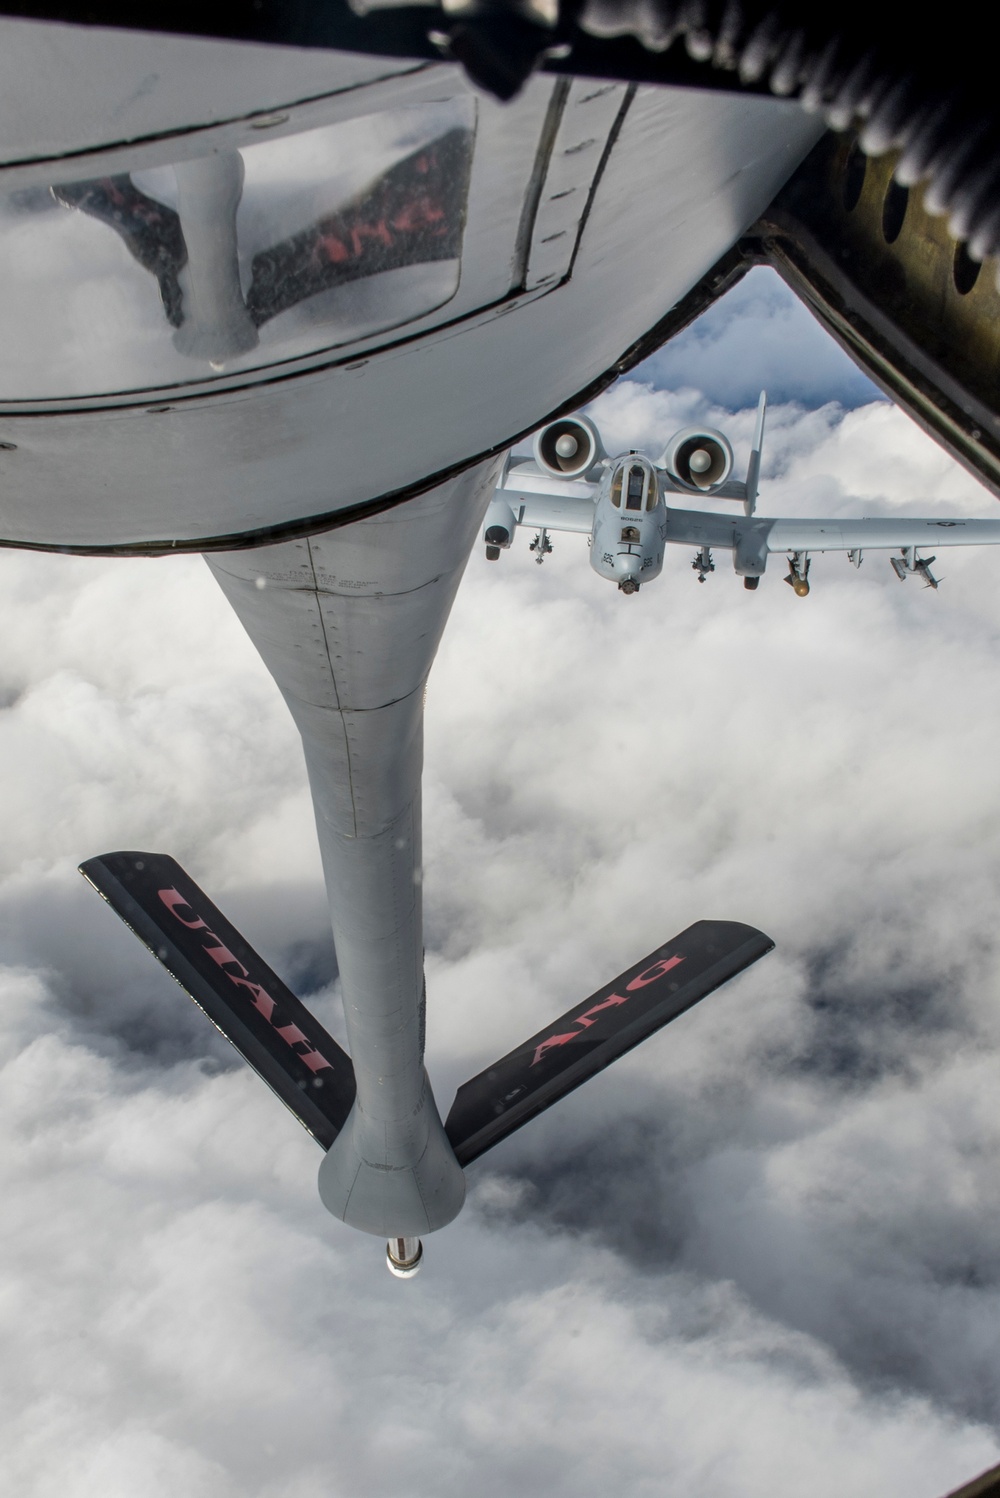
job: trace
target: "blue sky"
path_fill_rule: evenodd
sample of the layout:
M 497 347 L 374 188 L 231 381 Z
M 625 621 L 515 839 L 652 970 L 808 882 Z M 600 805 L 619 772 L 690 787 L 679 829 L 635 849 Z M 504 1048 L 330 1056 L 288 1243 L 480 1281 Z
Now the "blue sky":
M 752 269 L 737 286 L 642 367 L 641 376 L 664 388 L 695 387 L 720 406 L 733 411 L 754 403 L 761 388 L 767 389 L 770 400 L 816 406 L 832 401 L 848 409 L 882 398 L 878 390 L 819 325 L 806 308 L 771 269 L 762 267 Z

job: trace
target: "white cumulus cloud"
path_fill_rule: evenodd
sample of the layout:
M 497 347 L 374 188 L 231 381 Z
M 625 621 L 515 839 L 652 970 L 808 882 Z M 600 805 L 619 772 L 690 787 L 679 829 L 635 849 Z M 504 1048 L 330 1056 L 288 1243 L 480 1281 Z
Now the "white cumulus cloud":
M 948 552 L 939 594 L 897 582 L 884 557 L 815 559 L 810 599 L 796 599 L 775 562 L 755 594 L 724 563 L 702 587 L 679 552 L 659 582 L 626 599 L 589 570 L 584 538 L 556 537 L 553 557 L 537 568 L 523 540 L 495 566 L 474 555 L 430 682 L 425 807 L 429 1067 L 445 1107 L 452 1087 L 696 918 L 755 922 L 777 941 L 775 953 L 474 1166 L 466 1214 L 426 1244 L 426 1269 L 405 1286 L 386 1275 L 379 1245 L 327 1217 L 315 1192 L 319 1151 L 74 872 L 77 861 L 116 847 L 155 848 L 175 855 L 335 1030 L 338 996 L 301 755 L 281 700 L 202 563 L 0 555 L 0 732 L 6 811 L 0 858 L 0 1160 L 5 1210 L 0 1242 L 0 1465 L 10 1491 L 63 1498 L 236 1498 L 545 1493 L 755 1498 L 799 1494 L 935 1498 L 999 1457 L 1000 1129 L 992 1097 L 999 1054 L 1000 799 L 995 770 L 1000 555 Z M 995 502 L 882 400 L 846 409 L 844 388 L 798 389 L 792 373 L 771 414 L 761 510 L 861 513 L 919 507 L 992 515 Z M 663 354 L 593 406 L 609 444 L 659 449 L 677 425 L 703 419 L 726 428 L 745 462 L 756 392 L 729 392 L 698 373 L 667 383 Z M 728 313 L 736 357 L 759 310 Z

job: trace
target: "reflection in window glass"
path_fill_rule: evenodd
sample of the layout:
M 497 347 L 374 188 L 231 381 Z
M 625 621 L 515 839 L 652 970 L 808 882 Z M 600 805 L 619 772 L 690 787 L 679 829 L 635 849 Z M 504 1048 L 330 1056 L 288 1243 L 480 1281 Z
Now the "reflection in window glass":
M 623 479 L 623 469 L 619 468 L 616 472 L 613 479 L 611 487 L 610 495 L 612 503 L 616 508 L 620 508 L 621 502 Z
M 0 399 L 57 398 L 199 381 L 337 347 L 420 318 L 449 301 L 457 291 L 473 145 L 474 103 L 466 98 L 394 110 L 161 168 L 7 194 L 0 198 Z

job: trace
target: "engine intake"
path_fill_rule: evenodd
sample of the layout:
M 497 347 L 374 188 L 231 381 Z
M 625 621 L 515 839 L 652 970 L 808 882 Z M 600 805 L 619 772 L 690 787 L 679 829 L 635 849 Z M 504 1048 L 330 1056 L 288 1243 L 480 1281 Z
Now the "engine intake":
M 606 454 L 597 429 L 587 417 L 571 416 L 549 423 L 535 435 L 533 447 L 535 461 L 542 470 L 554 475 L 571 478 L 581 477 Z
M 733 464 L 733 452 L 727 438 L 719 431 L 688 428 L 677 433 L 665 449 L 661 462 L 670 474 L 682 487 L 695 492 L 707 493 L 716 490 L 730 475 Z

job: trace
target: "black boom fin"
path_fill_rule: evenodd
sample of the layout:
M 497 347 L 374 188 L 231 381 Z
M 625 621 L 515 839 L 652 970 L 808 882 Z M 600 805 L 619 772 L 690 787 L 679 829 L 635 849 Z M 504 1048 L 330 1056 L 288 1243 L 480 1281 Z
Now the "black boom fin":
M 774 948 L 773 940 L 754 928 L 737 922 L 700 921 L 690 927 L 461 1087 L 444 1126 L 460 1164 L 466 1165 Z
M 114 852 L 86 861 L 80 871 L 324 1149 L 328 1149 L 342 1128 L 355 1099 L 355 1079 L 350 1058 L 177 863 L 170 856 L 138 852 Z

